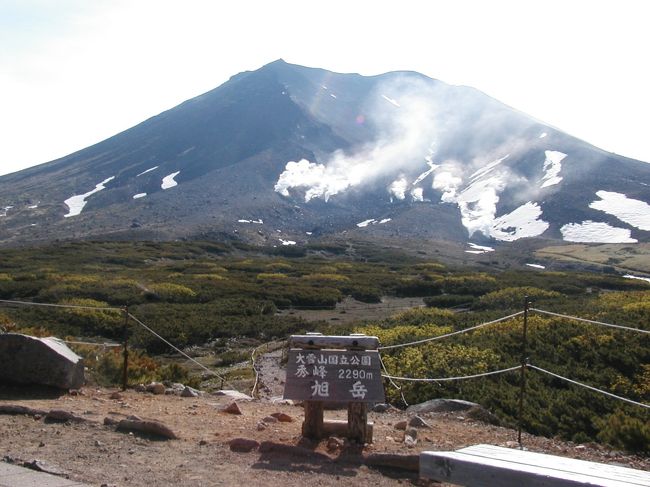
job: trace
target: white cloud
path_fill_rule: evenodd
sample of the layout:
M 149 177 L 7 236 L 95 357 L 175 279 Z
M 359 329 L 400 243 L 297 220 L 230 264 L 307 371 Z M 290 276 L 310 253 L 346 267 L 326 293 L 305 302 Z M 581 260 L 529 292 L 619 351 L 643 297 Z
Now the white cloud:
M 399 179 L 393 181 L 389 187 L 389 193 L 393 196 L 399 200 L 404 200 L 406 196 L 406 192 L 408 184 L 408 182 L 402 174 Z
M 404 170 L 421 166 L 422 162 L 438 132 L 437 121 L 435 117 L 437 96 L 432 86 L 413 76 L 400 76 L 384 83 L 376 91 L 381 91 L 388 88 L 392 92 L 400 93 L 400 109 L 397 110 L 380 97 L 369 97 L 374 105 L 369 108 L 373 120 L 379 131 L 379 136 L 377 140 L 350 153 L 337 151 L 329 155 L 323 163 L 310 162 L 304 159 L 300 161 L 288 161 L 275 186 L 276 191 L 286 196 L 290 194 L 289 190 L 293 188 L 305 191 L 304 200 L 308 201 L 314 198 L 321 198 L 327 201 L 330 197 L 362 184 L 371 183 L 380 177 L 394 173 L 397 168 Z M 399 199 L 404 199 L 408 183 L 404 176 L 400 176 L 387 188 L 390 194 Z
M 449 170 L 445 170 L 446 166 L 442 165 L 439 172 L 435 172 L 432 185 L 432 188 L 438 190 L 442 191 L 441 201 L 450 203 L 452 202 L 456 202 L 456 194 L 462 183 L 462 178 L 454 174 Z

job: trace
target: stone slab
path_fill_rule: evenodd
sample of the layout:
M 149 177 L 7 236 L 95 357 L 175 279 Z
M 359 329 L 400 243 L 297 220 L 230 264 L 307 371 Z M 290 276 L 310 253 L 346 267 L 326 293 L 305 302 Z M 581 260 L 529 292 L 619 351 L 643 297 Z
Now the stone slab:
M 0 487 L 91 487 L 89 484 L 85 484 L 61 477 L 32 470 L 26 468 L 0 461 Z

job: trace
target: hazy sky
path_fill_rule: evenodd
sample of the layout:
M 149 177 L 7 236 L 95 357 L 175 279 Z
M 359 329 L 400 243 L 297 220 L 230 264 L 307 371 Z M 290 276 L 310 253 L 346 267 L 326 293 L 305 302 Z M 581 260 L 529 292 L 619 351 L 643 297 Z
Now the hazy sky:
M 604 149 L 650 162 L 650 139 L 648 128 L 650 75 L 648 14 L 650 3 L 644 0 L 473 0 L 331 0 L 318 2 L 306 0 L 0 0 L 0 175 L 52 160 L 107 138 L 185 100 L 212 89 L 240 71 L 253 70 L 278 58 L 297 64 L 368 75 L 395 70 L 414 70 L 449 83 L 472 86 L 526 113 Z

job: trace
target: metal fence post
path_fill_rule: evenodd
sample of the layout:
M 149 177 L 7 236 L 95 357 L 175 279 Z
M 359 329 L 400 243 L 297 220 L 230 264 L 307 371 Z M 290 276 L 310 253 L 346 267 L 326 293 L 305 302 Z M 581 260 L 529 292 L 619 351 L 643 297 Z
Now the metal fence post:
M 519 401 L 518 424 L 518 443 L 521 449 L 522 447 L 522 441 L 521 437 L 522 433 L 523 411 L 524 407 L 524 401 L 526 382 L 525 372 L 528 361 L 527 353 L 527 333 L 529 304 L 530 306 L 529 296 L 525 296 L 524 301 L 523 327 L 521 351 L 521 365 L 520 388 Z
M 124 309 L 124 318 L 123 341 L 123 363 L 122 386 L 122 391 L 126 390 L 128 385 L 128 324 L 129 316 L 128 305 Z

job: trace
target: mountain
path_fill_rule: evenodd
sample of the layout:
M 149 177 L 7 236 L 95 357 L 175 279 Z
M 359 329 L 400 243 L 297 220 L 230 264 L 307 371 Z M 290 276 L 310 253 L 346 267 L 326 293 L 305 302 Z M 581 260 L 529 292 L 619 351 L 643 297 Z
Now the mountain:
M 231 238 L 271 245 L 299 244 L 322 235 L 342 234 L 381 238 L 441 240 L 490 244 L 532 237 L 554 240 L 633 243 L 650 241 L 650 164 L 607 153 L 507 106 L 472 88 L 449 85 L 414 72 L 394 72 L 368 77 L 297 66 L 278 60 L 257 70 L 236 75 L 222 85 L 97 144 L 51 162 L 0 177 L 0 243 L 7 245 L 74 239 L 134 239 Z

